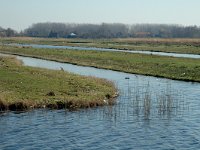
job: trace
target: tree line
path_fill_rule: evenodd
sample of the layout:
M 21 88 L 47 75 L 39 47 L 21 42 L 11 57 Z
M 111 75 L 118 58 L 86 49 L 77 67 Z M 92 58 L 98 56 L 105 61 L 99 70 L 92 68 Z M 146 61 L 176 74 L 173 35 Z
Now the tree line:
M 18 34 L 20 33 L 16 33 L 18 32 L 10 28 L 5 29 L 1 27 L 0 28 L 0 37 L 11 37 L 20 35 Z
M 148 37 L 149 38 L 153 37 L 160 38 L 200 38 L 200 27 L 196 26 L 169 25 L 165 24 L 137 24 L 129 25 L 118 23 L 113 23 L 91 24 L 73 24 L 55 23 L 51 23 L 48 22 L 44 23 L 38 23 L 34 24 L 23 31 L 19 33 L 14 30 L 10 28 L 6 29 L 4 29 L 0 27 L 0 36 L 10 37 L 11 36 L 24 36 L 37 37 L 60 38 L 125 38 L 129 37 L 138 38 L 136 37 L 144 38 Z

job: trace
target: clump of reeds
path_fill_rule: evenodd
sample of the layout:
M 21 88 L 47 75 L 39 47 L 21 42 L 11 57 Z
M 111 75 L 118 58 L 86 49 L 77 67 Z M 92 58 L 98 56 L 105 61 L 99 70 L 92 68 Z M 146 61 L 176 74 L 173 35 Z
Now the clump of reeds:
M 133 108 L 133 112 L 138 116 L 143 114 L 143 115 L 145 119 L 149 119 L 150 115 L 156 113 L 154 112 L 158 112 L 159 115 L 170 115 L 173 113 L 177 113 L 177 111 L 183 107 L 179 105 L 184 105 L 184 101 L 183 97 L 179 97 L 180 95 L 179 93 L 171 87 L 171 85 L 167 85 L 166 88 L 161 91 L 152 91 L 152 90 L 149 83 L 148 84 L 143 86 L 135 85 L 135 87 L 133 88 L 129 87 L 128 93 L 127 95 L 128 99 L 132 99 L 132 100 L 128 106 L 128 107 L 132 106 Z M 129 85 L 130 86 L 131 86 L 130 82 Z

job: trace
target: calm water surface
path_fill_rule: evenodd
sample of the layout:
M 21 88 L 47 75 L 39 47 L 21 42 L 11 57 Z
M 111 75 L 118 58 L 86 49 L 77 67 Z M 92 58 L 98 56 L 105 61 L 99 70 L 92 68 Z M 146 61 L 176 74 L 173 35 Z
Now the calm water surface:
M 24 57 L 16 57 L 23 61 L 25 65 L 60 70 L 60 67 L 67 71 L 83 75 L 101 77 L 113 81 L 119 89 L 120 95 L 117 99 L 116 105 L 112 106 L 107 106 L 71 112 L 64 110 L 37 110 L 21 113 L 8 113 L 0 115 L 0 149 L 75 149 L 139 149 L 200 149 L 200 84 L 198 83 L 177 81 L 152 77 L 123 73 L 119 72 L 88 67 L 82 67 L 74 65 Z M 159 106 L 159 100 L 170 96 L 172 104 L 169 110 L 162 110 Z M 144 100 L 147 96 L 150 97 L 150 107 L 144 107 Z

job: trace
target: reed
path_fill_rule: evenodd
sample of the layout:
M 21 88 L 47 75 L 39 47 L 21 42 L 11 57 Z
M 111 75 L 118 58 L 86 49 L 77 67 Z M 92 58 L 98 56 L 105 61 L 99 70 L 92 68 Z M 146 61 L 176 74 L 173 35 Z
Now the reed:
M 163 117 L 167 116 L 168 117 L 171 115 L 175 115 L 179 112 L 182 112 L 186 107 L 185 105 L 186 103 L 182 93 L 176 90 L 169 84 L 167 84 L 165 88 L 160 91 L 158 90 L 156 91 L 151 87 L 149 81 L 146 85 L 140 86 L 136 84 L 134 86 L 129 83 L 129 89 L 133 89 L 128 91 L 127 92 L 127 99 L 131 100 L 127 105 L 126 109 L 130 109 L 131 106 L 132 108 L 133 114 L 139 116 L 143 115 L 144 119 L 149 119 L 154 116 L 152 115 L 158 114 L 158 115 Z

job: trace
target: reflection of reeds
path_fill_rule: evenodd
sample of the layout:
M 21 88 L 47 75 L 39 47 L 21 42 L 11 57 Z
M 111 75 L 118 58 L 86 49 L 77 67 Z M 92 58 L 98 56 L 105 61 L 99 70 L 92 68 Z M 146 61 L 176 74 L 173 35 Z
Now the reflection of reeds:
M 138 116 L 142 114 L 144 114 L 143 115 L 145 119 L 149 119 L 151 112 L 158 112 L 158 114 L 163 116 L 167 115 L 169 117 L 172 113 L 176 114 L 178 110 L 182 110 L 184 107 L 184 101 L 183 97 L 178 97 L 181 95 L 173 89 L 172 89 L 171 85 L 168 84 L 165 89 L 161 91 L 157 90 L 158 91 L 152 91 L 152 90 L 149 83 L 147 85 L 141 86 L 136 85 L 134 88 L 129 87 L 128 89 L 132 89 L 134 91 L 128 90 L 128 94 L 126 94 L 130 97 L 128 99 L 132 98 L 132 102 L 133 112 Z M 127 85 L 130 86 L 130 83 Z M 129 106 L 131 105 L 129 104 L 128 104 Z
M 144 112 L 144 116 L 145 118 L 149 118 L 150 113 L 151 109 L 151 95 L 149 91 L 149 89 L 148 88 L 146 92 L 145 93 L 145 95 L 143 101 L 143 103 L 144 107 L 143 105 Z
M 173 95 L 163 93 L 162 95 L 158 95 L 157 98 L 157 106 L 159 114 L 163 114 L 172 112 L 173 109 L 177 107 L 176 106 L 174 102 L 175 101 L 172 96 Z

